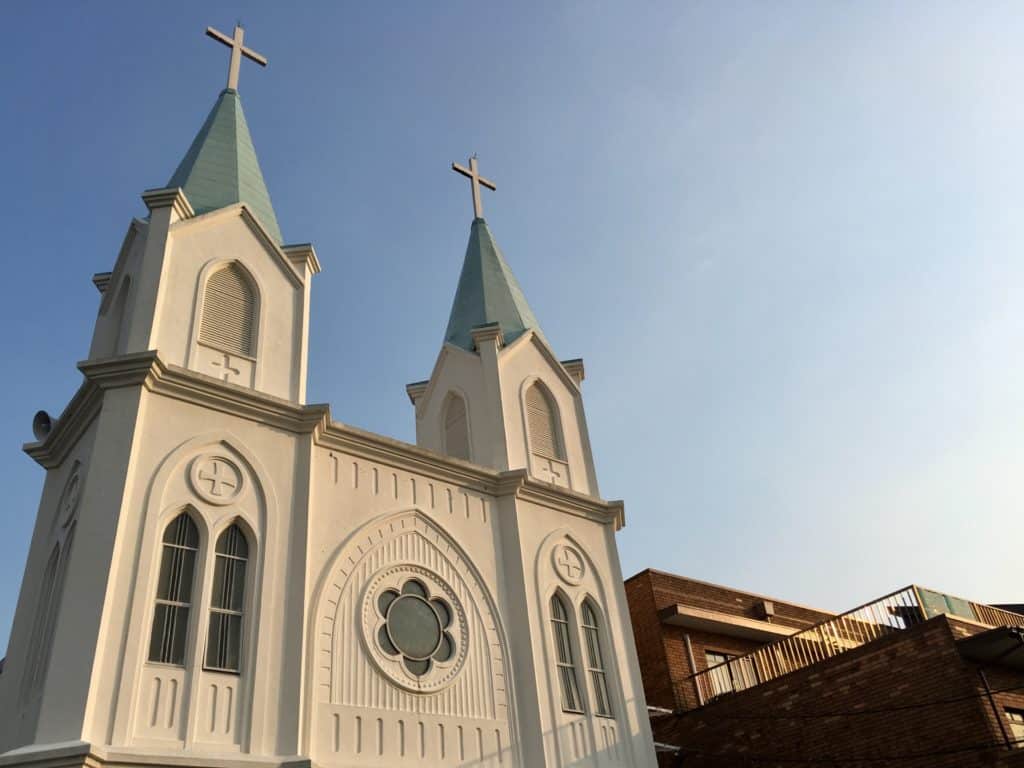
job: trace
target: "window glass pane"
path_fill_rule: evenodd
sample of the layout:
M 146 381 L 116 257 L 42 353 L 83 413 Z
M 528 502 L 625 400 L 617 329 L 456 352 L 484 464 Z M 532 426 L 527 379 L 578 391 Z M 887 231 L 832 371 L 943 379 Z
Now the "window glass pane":
M 187 638 L 188 608 L 162 604 L 156 605 L 150 642 L 149 661 L 180 665 L 184 663 L 186 642 Z
M 606 676 L 602 671 L 592 671 L 592 682 L 594 686 L 596 701 L 595 710 L 598 715 L 611 716 L 608 694 Z
M 246 561 L 234 559 L 218 555 L 215 561 L 214 584 L 211 605 L 215 608 L 241 612 L 244 605 L 244 594 Z
M 241 615 L 212 612 L 210 618 L 207 647 L 206 666 L 216 669 L 237 672 L 240 668 Z

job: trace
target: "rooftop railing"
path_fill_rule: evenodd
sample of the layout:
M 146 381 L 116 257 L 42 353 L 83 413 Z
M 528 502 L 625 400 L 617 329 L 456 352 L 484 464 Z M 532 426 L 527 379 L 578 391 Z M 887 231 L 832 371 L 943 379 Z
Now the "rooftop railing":
M 912 585 L 766 645 L 746 655 L 733 658 L 691 676 L 684 684 L 692 683 L 696 689 L 698 704 L 702 706 L 724 695 L 749 688 L 836 656 L 885 636 L 901 631 L 939 615 L 945 614 L 990 627 L 1007 626 L 1024 627 L 1024 616 L 988 605 L 976 603 Z

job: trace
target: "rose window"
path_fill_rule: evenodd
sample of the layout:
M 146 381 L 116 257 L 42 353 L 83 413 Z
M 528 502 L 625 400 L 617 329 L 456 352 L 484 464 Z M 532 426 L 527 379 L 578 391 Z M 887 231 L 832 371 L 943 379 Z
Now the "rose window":
M 455 655 L 455 642 L 450 631 L 453 615 L 450 605 L 441 597 L 431 597 L 426 586 L 418 579 L 407 579 L 399 590 L 387 589 L 380 593 L 377 600 L 377 609 L 384 622 L 377 632 L 377 641 L 381 650 L 390 657 L 400 658 L 408 672 L 417 677 L 422 677 L 430 671 L 434 662 L 447 662 Z

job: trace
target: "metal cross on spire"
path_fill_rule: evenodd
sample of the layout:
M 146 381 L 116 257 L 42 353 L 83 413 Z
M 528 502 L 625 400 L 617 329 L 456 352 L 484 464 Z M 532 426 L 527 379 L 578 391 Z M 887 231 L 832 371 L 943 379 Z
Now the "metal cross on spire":
M 227 84 L 227 88 L 237 91 L 241 57 L 244 56 L 265 67 L 268 62 L 266 58 L 243 45 L 244 37 L 244 28 L 239 24 L 235 24 L 233 38 L 228 36 L 211 27 L 206 28 L 206 35 L 231 48 L 231 54 Z
M 481 195 L 480 192 L 480 185 L 484 186 L 493 191 L 496 191 L 496 185 L 489 180 L 480 176 L 478 170 L 477 158 L 475 154 L 469 159 L 469 169 L 456 163 L 452 162 L 452 170 L 453 170 L 469 178 L 471 182 L 475 218 L 483 218 Z

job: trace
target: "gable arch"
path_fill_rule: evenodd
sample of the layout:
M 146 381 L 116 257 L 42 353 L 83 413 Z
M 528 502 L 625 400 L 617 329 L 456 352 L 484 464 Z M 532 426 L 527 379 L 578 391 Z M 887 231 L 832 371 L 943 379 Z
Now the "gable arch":
M 438 727 L 484 728 L 482 738 L 486 749 L 498 748 L 512 761 L 518 750 L 509 645 L 501 617 L 486 580 L 460 545 L 423 510 L 413 508 L 376 517 L 355 531 L 330 555 L 313 592 L 306 671 L 308 677 L 305 746 L 320 764 L 340 763 L 352 757 L 332 746 L 335 728 L 350 733 L 369 711 L 390 710 L 394 719 L 408 719 L 407 728 L 420 727 L 436 734 Z M 399 684 L 375 658 L 372 616 L 379 586 L 397 573 L 400 580 L 422 576 L 433 593 L 436 584 L 465 625 L 455 641 L 464 644 L 464 660 L 456 673 L 420 693 Z

